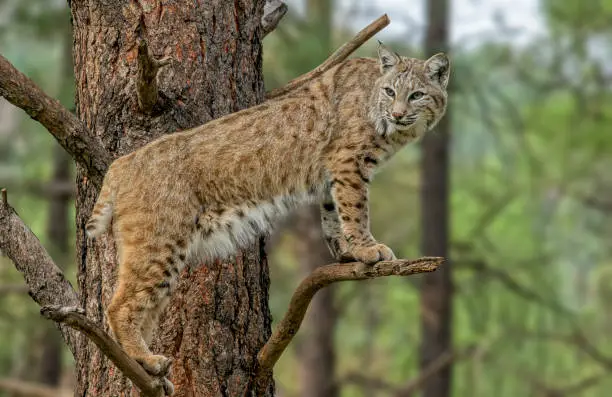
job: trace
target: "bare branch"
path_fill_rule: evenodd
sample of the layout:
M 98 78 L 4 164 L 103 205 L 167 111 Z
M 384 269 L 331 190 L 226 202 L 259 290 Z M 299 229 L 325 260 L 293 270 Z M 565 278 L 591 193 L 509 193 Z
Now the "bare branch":
M 6 189 L 2 189 L 2 203 L 0 203 L 0 250 L 13 261 L 17 270 L 23 274 L 25 281 L 29 288 L 29 295 L 40 305 L 63 305 L 74 306 L 78 304 L 77 294 L 60 269 L 53 261 L 38 239 L 23 222 L 8 202 L 6 195 Z M 73 353 L 76 346 L 77 333 L 64 326 L 59 326 L 65 341 Z
M 394 386 L 388 382 L 378 377 L 374 377 L 355 372 L 350 372 L 341 379 L 339 383 L 349 384 L 353 384 L 366 388 L 379 390 L 387 393 L 391 393 L 397 389 Z
M 403 276 L 434 271 L 443 263 L 444 259 L 439 257 L 424 257 L 414 260 L 400 260 L 379 262 L 372 266 L 357 262 L 332 264 L 320 267 L 315 270 L 300 283 L 293 295 L 286 313 L 281 320 L 270 338 L 258 354 L 258 367 L 255 372 L 253 384 L 256 390 L 263 390 L 268 376 L 272 371 L 273 367 L 297 332 L 300 326 L 310 302 L 317 291 L 333 283 L 343 281 L 365 280 L 389 276 Z
M 387 26 L 390 22 L 388 16 L 384 14 L 359 32 L 348 42 L 343 45 L 338 49 L 320 65 L 313 70 L 292 80 L 284 86 L 266 93 L 267 100 L 283 95 L 310 80 L 319 76 L 325 72 L 343 61 L 358 48 L 374 35 Z
M 0 377 L 0 391 L 5 391 L 16 397 L 69 397 L 73 395 L 72 390 L 54 388 L 46 385 L 23 381 L 22 380 L 6 378 L 2 379 Z
M 138 49 L 138 75 L 136 84 L 137 90 L 138 103 L 141 110 L 145 113 L 150 114 L 160 112 L 164 105 L 158 94 L 158 86 L 157 79 L 158 73 L 161 68 L 170 64 L 173 59 L 168 57 L 158 60 L 154 56 L 148 45 L 146 40 L 141 38 Z
M 518 296 L 528 301 L 537 303 L 557 314 L 565 316 L 569 318 L 573 317 L 574 313 L 569 309 L 555 301 L 547 299 L 537 292 L 524 286 L 515 280 L 511 275 L 504 271 L 493 267 L 481 260 L 475 260 L 471 261 L 460 261 L 462 266 L 469 267 L 489 277 L 496 279 L 509 290 L 513 292 Z
M 530 373 L 519 371 L 519 374 L 523 377 L 530 383 L 533 390 L 536 391 L 538 396 L 547 397 L 566 397 L 587 391 L 586 390 L 595 386 L 609 376 L 608 372 L 592 375 L 563 387 L 557 387 L 559 386 L 552 387 L 538 379 Z
M 263 38 L 276 28 L 279 22 L 284 16 L 287 12 L 288 8 L 286 4 L 279 0 L 267 0 L 264 6 L 264 13 L 262 17 L 261 22 L 263 33 Z
M 29 116 L 43 125 L 69 154 L 88 171 L 89 181 L 100 187 L 104 175 L 111 161 L 111 157 L 101 144 L 87 129 L 81 121 L 54 99 L 45 94 L 34 82 L 15 68 L 7 59 L 0 55 L 0 95 L 16 106 L 22 108 Z
M 165 394 L 171 395 L 173 390 L 164 390 L 167 385 L 171 386 L 170 382 L 163 378 L 153 378 L 143 369 L 141 365 L 127 355 L 119 345 L 100 327 L 84 315 L 84 311 L 77 307 L 46 306 L 41 309 L 41 314 L 45 317 L 56 322 L 61 323 L 81 332 L 97 345 L 100 349 L 115 365 L 125 375 L 148 397 L 161 397 Z
M 598 363 L 600 366 L 608 371 L 612 371 L 612 357 L 604 353 L 600 350 L 592 343 L 578 326 L 574 326 L 573 332 L 567 334 L 551 332 L 538 332 L 516 329 L 512 331 L 517 335 L 532 337 L 551 340 L 564 343 L 573 346 L 587 355 L 594 361 Z
M 424 383 L 449 365 L 461 359 L 475 356 L 479 352 L 485 347 L 470 346 L 464 349 L 447 352 L 439 356 L 433 361 L 423 370 L 410 380 L 403 386 L 398 388 L 383 380 L 376 378 L 371 378 L 365 375 L 357 373 L 348 373 L 340 382 L 357 384 L 372 387 L 384 391 L 397 397 L 409 397 L 420 390 Z
M 463 350 L 446 351 L 446 352 L 440 355 L 433 361 L 414 378 L 408 381 L 409 382 L 399 389 L 395 395 L 397 397 L 411 397 L 432 377 L 453 363 L 460 359 L 475 355 L 475 354 L 481 350 L 475 346 L 471 346 Z

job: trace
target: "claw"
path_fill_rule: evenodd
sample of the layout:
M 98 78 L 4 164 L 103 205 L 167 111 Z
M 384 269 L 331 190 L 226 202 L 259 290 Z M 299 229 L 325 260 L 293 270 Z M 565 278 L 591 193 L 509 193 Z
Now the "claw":
M 163 378 L 162 379 L 162 385 L 166 396 L 171 396 L 173 393 L 174 395 L 174 386 L 172 382 L 165 377 Z

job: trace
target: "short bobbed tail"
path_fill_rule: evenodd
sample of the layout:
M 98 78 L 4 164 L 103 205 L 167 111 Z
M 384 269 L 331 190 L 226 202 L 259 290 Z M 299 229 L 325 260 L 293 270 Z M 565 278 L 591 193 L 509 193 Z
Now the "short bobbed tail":
M 105 177 L 100 193 L 92 211 L 92 214 L 85 227 L 87 236 L 91 238 L 97 237 L 106 231 L 112 219 L 113 211 L 113 199 L 114 193 L 111 184 L 112 176 L 111 172 L 113 167 L 111 166 Z

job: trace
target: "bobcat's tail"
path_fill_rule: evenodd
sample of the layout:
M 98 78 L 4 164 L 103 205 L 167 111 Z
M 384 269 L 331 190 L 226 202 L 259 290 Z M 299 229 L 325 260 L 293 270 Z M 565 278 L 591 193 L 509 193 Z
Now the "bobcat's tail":
M 92 211 L 92 214 L 86 225 L 86 233 L 89 238 L 93 238 L 99 236 L 106 230 L 111 221 L 113 213 L 113 206 L 114 190 L 112 187 L 112 165 L 111 165 L 104 179 L 100 193 Z

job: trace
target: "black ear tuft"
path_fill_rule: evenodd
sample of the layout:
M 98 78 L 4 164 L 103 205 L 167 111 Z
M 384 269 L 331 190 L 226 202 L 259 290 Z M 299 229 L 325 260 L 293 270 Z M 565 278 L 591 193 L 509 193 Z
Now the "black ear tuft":
M 427 74 L 430 79 L 438 84 L 443 88 L 446 89 L 448 84 L 450 72 L 450 62 L 446 54 L 442 53 L 437 53 L 439 54 L 434 55 L 427 60 L 425 64 L 425 69 Z
M 396 53 L 391 50 L 385 46 L 382 42 L 378 41 L 379 44 L 378 49 L 378 54 L 381 72 L 384 73 L 397 64 L 401 61 L 401 57 Z

